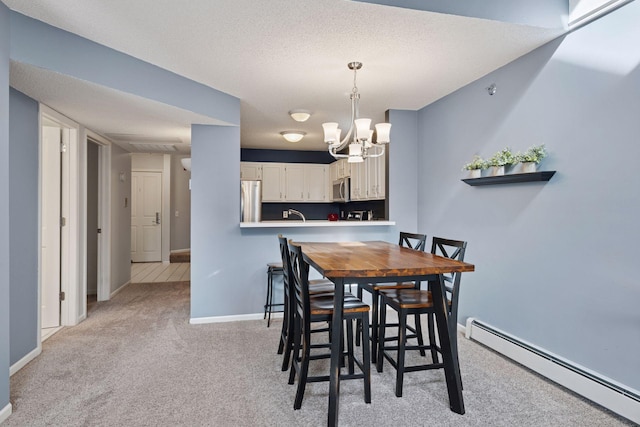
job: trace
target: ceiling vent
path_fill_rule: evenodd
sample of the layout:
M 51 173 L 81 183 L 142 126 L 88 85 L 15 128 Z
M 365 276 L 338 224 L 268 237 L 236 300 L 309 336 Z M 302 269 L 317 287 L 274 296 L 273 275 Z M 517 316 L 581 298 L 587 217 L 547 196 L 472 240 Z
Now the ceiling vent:
M 157 137 L 131 134 L 120 134 L 108 133 L 106 136 L 121 146 L 126 145 L 125 149 L 128 149 L 133 152 L 150 153 L 168 153 L 178 151 L 176 145 L 182 145 L 182 141 L 178 138 Z
M 167 152 L 173 152 L 177 151 L 175 144 L 148 143 L 129 142 L 129 146 L 131 147 L 131 151 L 148 153 Z

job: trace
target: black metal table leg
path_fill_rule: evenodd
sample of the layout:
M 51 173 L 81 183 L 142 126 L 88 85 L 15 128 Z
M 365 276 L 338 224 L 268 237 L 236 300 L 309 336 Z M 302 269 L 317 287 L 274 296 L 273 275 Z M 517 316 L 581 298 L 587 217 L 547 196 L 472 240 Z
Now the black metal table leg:
M 457 350 L 457 346 L 452 346 L 450 337 L 448 324 L 449 318 L 448 314 L 444 281 L 441 275 L 438 280 L 429 281 L 429 287 L 432 293 L 434 304 L 439 339 L 441 347 L 447 386 L 451 410 L 459 414 L 464 414 L 465 410 L 462 393 L 462 386 L 458 361 L 458 355 L 453 353 Z
M 330 373 L 329 390 L 328 421 L 327 425 L 331 427 L 338 425 L 339 409 L 339 391 L 340 381 L 339 377 L 340 373 L 341 352 L 340 345 L 342 341 L 339 337 L 342 337 L 343 304 L 344 300 L 344 278 L 337 278 L 333 280 L 335 285 L 334 300 L 334 311 L 331 328 L 332 333 Z

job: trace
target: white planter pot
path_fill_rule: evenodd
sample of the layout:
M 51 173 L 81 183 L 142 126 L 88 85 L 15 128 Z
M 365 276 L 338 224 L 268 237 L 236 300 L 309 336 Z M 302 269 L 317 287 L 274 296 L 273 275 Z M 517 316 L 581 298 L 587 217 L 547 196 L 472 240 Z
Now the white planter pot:
M 522 173 L 531 173 L 536 172 L 537 168 L 537 163 L 535 162 L 525 162 L 520 165 L 522 165 L 521 170 Z
M 473 170 L 469 170 L 468 178 L 480 178 L 481 176 L 481 169 L 475 169 Z
M 492 166 L 490 169 L 490 176 L 500 176 L 505 174 L 505 167 L 503 166 Z

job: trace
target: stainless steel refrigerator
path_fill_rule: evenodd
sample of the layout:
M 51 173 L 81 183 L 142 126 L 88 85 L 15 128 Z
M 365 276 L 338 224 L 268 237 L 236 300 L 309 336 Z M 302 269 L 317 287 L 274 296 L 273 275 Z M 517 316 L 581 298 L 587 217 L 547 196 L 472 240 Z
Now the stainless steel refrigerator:
M 240 222 L 261 222 L 262 198 L 262 182 L 258 180 L 241 180 L 241 202 L 240 211 L 241 215 Z

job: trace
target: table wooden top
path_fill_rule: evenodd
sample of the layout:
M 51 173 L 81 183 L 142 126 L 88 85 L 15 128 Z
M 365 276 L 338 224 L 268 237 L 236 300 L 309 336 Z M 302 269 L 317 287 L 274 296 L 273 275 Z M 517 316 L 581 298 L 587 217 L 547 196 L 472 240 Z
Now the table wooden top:
M 302 247 L 306 261 L 327 278 L 350 277 L 398 277 L 421 276 L 455 272 L 469 272 L 474 271 L 474 265 L 425 252 L 404 248 L 397 244 L 379 241 L 371 241 L 367 242 L 319 242 L 294 242 Z

